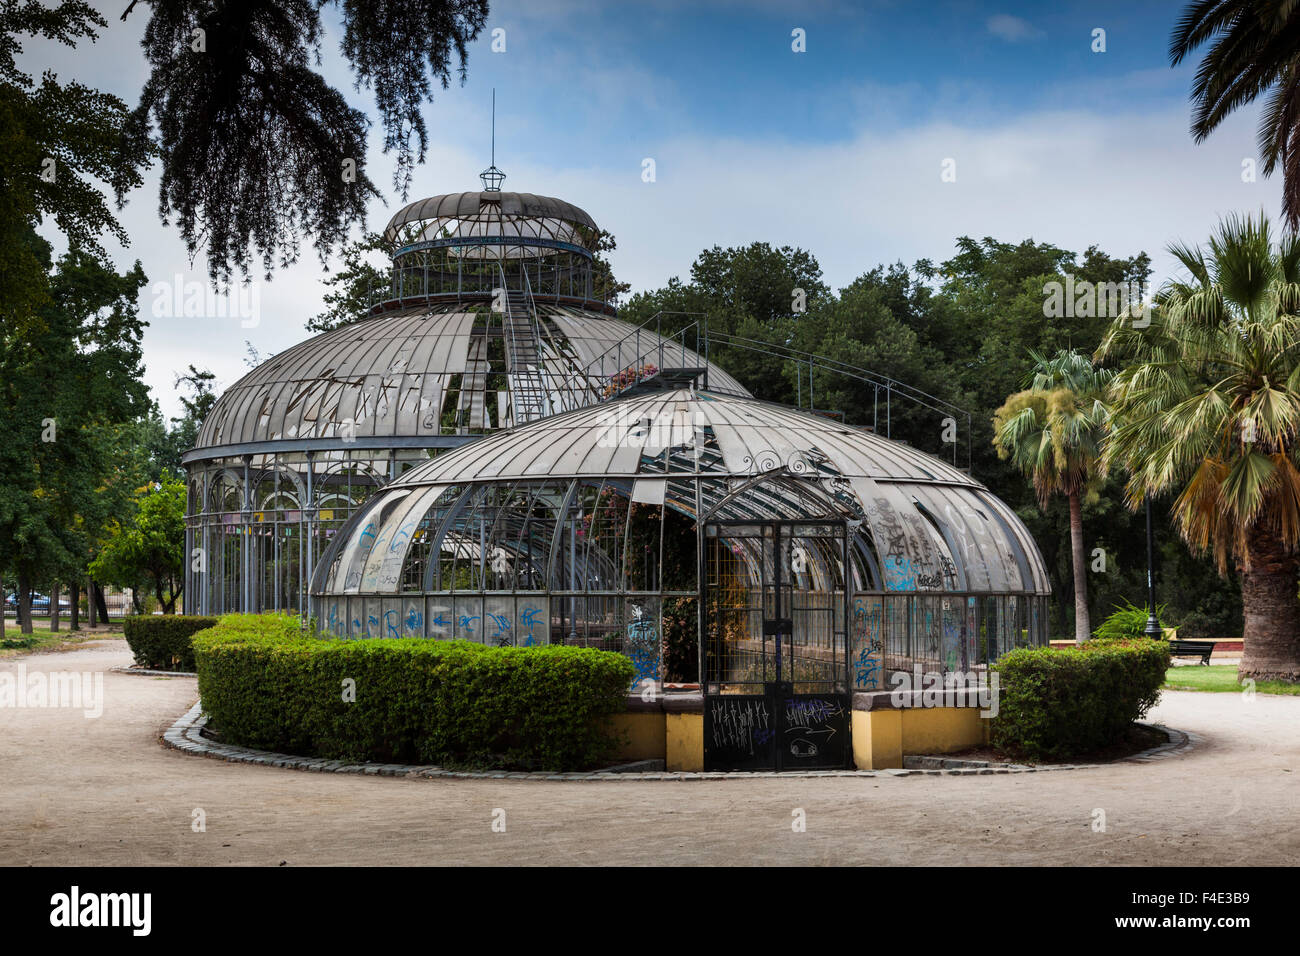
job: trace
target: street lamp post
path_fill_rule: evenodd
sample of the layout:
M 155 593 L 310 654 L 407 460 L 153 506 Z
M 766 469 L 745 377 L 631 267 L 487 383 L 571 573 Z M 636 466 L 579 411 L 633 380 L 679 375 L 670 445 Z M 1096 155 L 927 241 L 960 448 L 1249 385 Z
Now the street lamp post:
M 1160 639 L 1164 636 L 1156 614 L 1154 579 L 1154 541 L 1150 495 L 1145 498 L 1146 523 L 1147 555 L 1148 617 L 1144 630 L 1146 636 L 1153 639 Z

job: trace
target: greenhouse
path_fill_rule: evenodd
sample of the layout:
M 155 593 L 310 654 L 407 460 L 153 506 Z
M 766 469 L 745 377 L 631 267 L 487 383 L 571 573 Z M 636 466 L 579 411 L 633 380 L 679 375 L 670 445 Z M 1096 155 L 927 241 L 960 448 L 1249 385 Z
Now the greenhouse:
M 317 558 L 358 505 L 413 465 L 497 431 L 602 400 L 619 373 L 634 378 L 666 364 L 708 368 L 713 383 L 742 392 L 736 381 L 680 343 L 621 321 L 593 287 L 593 254 L 599 231 L 588 213 L 560 199 L 488 189 L 424 199 L 396 212 L 384 233 L 393 254 L 390 286 L 377 292 L 368 317 L 308 340 L 271 357 L 225 391 L 205 421 L 195 446 L 183 456 L 188 475 L 187 552 L 192 558 L 186 592 L 196 613 L 306 610 L 306 588 Z
M 585 212 L 558 199 L 499 191 L 489 169 L 483 191 L 433 197 L 400 209 L 384 233 L 393 255 L 391 278 L 366 317 L 279 353 L 223 394 L 185 460 L 189 471 L 188 548 L 198 557 L 188 582 L 200 613 L 298 611 L 336 637 L 459 639 L 504 646 L 574 645 L 621 652 L 635 665 L 634 696 L 697 687 L 703 729 L 684 760 L 715 768 L 844 766 L 859 696 L 891 688 L 898 674 L 986 675 L 989 663 L 1010 648 L 1046 643 L 1048 580 L 1041 557 L 1018 517 L 965 470 L 941 459 L 888 437 L 893 403 L 906 396 L 943 415 L 959 414 L 898 383 L 808 355 L 794 360 L 808 410 L 757 400 L 710 357 L 707 319 L 686 320 L 671 339 L 654 323 L 623 323 L 597 290 L 599 229 Z M 878 396 L 871 427 L 856 426 L 814 404 L 814 372 L 855 376 Z

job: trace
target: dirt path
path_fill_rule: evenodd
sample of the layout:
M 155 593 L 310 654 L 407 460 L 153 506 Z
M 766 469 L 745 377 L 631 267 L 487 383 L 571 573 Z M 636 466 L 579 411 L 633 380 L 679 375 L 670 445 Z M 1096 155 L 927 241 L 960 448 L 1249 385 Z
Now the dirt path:
M 131 660 L 124 641 L 104 641 L 74 651 L 0 660 L 0 671 L 104 671 L 104 715 L 88 720 L 80 710 L 0 708 L 0 864 L 368 864 L 372 863 L 843 864 L 1293 864 L 1300 860 L 1300 698 L 1168 692 L 1153 718 L 1205 738 L 1190 755 L 1086 771 L 969 777 L 805 778 L 639 783 L 413 780 L 322 774 L 234 764 L 181 754 L 161 746 L 156 738 L 197 699 L 193 678 L 156 679 L 106 672 Z M 790 822 L 796 807 L 806 811 L 807 832 L 793 833 Z M 505 810 L 506 833 L 491 829 L 496 807 Z M 1093 832 L 1094 809 L 1105 811 L 1106 833 Z M 206 816 L 206 832 L 192 831 L 194 810 Z

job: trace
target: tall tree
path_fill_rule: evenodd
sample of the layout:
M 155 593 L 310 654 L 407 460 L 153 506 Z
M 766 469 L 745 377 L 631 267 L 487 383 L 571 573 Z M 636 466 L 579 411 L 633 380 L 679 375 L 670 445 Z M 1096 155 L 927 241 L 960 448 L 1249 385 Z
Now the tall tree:
M 325 0 L 131 0 L 123 20 L 142 2 L 152 10 L 142 41 L 151 72 L 134 115 L 136 132 L 153 136 L 163 152 L 159 208 L 164 221 L 174 216 L 192 256 L 204 245 L 213 281 L 226 282 L 235 272 L 248 277 L 255 255 L 266 273 L 299 257 L 301 237 L 310 237 L 322 259 L 346 240 L 353 223 L 364 219 L 366 201 L 379 193 L 365 171 L 368 119 L 312 67 L 319 62 Z M 395 184 L 405 198 L 413 164 L 424 160 L 428 133 L 421 109 L 436 82 L 447 89 L 453 71 L 465 80 L 468 43 L 477 37 L 487 17 L 488 0 L 342 0 L 336 4 L 343 26 L 341 51 L 352 65 L 358 87 L 373 89 L 384 133 L 383 150 L 397 152 Z
M 1192 91 L 1193 112 L 1191 130 L 1197 143 L 1207 138 L 1232 112 L 1264 95 L 1266 99 L 1259 123 L 1257 139 L 1265 175 L 1270 175 L 1280 166 L 1283 173 L 1283 216 L 1292 231 L 1300 226 L 1300 6 L 1292 0 L 1197 0 L 1185 7 L 1172 34 L 1169 53 L 1172 65 L 1178 65 L 1198 47 L 1210 45 L 1195 74 Z
M 147 391 L 141 381 L 143 325 L 136 301 L 147 281 L 139 265 L 121 275 L 91 255 L 74 247 L 64 255 L 47 281 L 48 302 L 32 320 L 19 326 L 0 326 L 0 420 L 6 424 L 6 440 L 0 443 L 0 567 L 13 569 L 19 582 L 20 600 L 28 602 L 32 587 L 82 579 L 93 542 L 106 517 L 104 490 L 119 462 L 118 426 L 139 418 L 147 409 Z M 30 620 L 24 607 L 24 629 L 30 632 Z
M 1296 600 L 1300 564 L 1300 280 L 1300 242 L 1292 233 L 1275 244 L 1266 216 L 1230 216 L 1221 221 L 1204 249 L 1175 243 L 1169 250 L 1187 270 L 1189 278 L 1170 282 L 1159 293 L 1157 314 L 1145 329 L 1121 319 L 1112 328 L 1099 354 L 1128 362 L 1110 389 L 1117 422 L 1108 453 L 1132 474 L 1127 486 L 1129 504 L 1136 508 L 1146 495 L 1177 494 L 1172 510 L 1182 536 L 1193 549 L 1213 554 L 1222 572 L 1235 562 L 1241 576 L 1245 642 L 1240 677 L 1300 681 L 1300 601 Z
M 1112 372 L 1094 368 L 1088 358 L 1075 352 L 1062 351 L 1050 359 L 1033 352 L 1035 365 L 1030 388 L 1010 396 L 994 415 L 994 443 L 1001 457 L 1008 459 L 1031 480 L 1042 507 L 1055 495 L 1064 495 L 1068 501 L 1075 604 L 1075 640 L 1081 644 L 1091 636 L 1082 510 L 1084 497 L 1094 494 L 1104 474 L 1102 450 L 1109 414 L 1103 399 Z

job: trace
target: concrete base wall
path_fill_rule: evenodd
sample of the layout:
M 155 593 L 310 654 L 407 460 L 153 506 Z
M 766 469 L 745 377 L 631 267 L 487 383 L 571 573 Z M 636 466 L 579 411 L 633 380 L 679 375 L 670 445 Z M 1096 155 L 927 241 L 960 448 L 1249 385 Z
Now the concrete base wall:
M 667 713 L 666 718 L 666 741 L 665 768 L 670 771 L 702 771 L 704 767 L 704 749 L 703 714 L 687 713 Z
M 901 768 L 905 755 L 950 753 L 988 744 L 989 721 L 981 717 L 979 707 L 953 706 L 897 706 L 897 699 L 888 692 L 854 694 L 851 724 L 853 765 L 859 769 Z M 663 759 L 668 771 L 699 771 L 704 769 L 703 698 L 699 693 L 669 694 L 649 703 L 637 697 L 629 697 L 629 711 L 614 718 L 613 729 L 624 738 L 616 756 L 623 760 Z M 920 695 L 907 703 L 920 704 Z
M 654 759 L 664 759 L 666 751 L 666 724 L 662 712 L 629 712 L 615 715 L 612 719 L 612 729 L 615 737 L 621 742 L 613 757 L 621 761 L 630 761 Z

